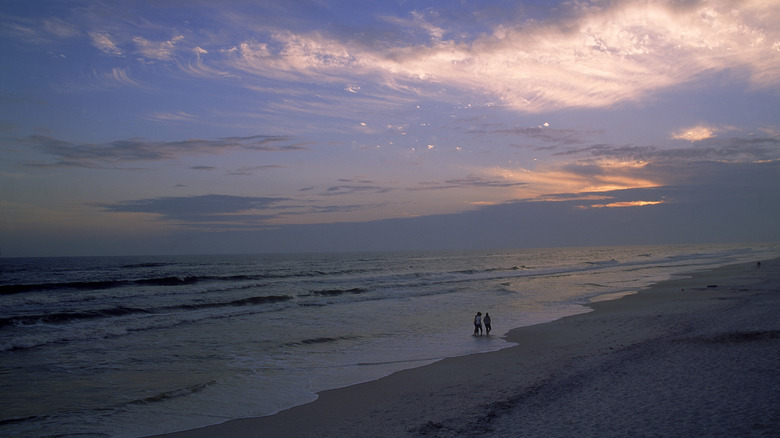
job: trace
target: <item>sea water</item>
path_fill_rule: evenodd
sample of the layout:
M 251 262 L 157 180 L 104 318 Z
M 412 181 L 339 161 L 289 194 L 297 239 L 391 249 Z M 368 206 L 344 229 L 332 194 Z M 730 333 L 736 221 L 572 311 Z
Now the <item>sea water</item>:
M 451 252 L 246 255 L 0 259 L 0 435 L 30 437 L 60 435 L 134 437 L 199 427 L 241 417 L 262 416 L 315 399 L 319 391 L 376 379 L 398 370 L 425 365 L 447 357 L 491 351 L 511 346 L 500 337 L 512 328 L 541 323 L 590 310 L 582 305 L 602 297 L 616 298 L 678 273 L 779 256 L 777 245 L 700 245 L 545 249 Z M 472 337 L 475 312 L 491 313 L 493 329 L 492 336 Z

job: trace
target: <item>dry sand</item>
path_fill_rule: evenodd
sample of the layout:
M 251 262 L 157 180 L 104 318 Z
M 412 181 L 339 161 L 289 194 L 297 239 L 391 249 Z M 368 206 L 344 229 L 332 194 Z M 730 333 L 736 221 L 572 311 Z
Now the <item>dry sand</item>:
M 506 338 L 519 345 L 496 352 L 447 359 L 425 367 L 399 372 L 380 380 L 321 393 L 317 401 L 266 417 L 240 420 L 166 436 L 182 438 L 215 437 L 474 437 L 624 437 L 755 436 L 780 437 L 780 259 L 762 262 L 760 269 L 755 263 L 735 265 L 693 274 L 690 278 L 667 281 L 618 300 L 593 303 L 594 312 L 568 317 L 554 322 L 512 330 Z

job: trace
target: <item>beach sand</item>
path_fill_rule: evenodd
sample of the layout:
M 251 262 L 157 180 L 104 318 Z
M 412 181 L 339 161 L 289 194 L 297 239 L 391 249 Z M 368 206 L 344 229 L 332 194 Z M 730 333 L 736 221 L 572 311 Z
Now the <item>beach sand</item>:
M 164 436 L 183 438 L 216 437 L 361 437 L 377 436 L 440 437 L 587 437 L 780 436 L 780 259 L 756 263 L 733 265 L 661 283 L 620 299 L 589 304 L 595 311 L 539 325 L 511 330 L 506 339 L 519 345 L 492 353 L 446 359 L 428 366 L 395 373 L 383 379 L 321 393 L 316 401 L 266 417 L 234 420 L 222 424 Z

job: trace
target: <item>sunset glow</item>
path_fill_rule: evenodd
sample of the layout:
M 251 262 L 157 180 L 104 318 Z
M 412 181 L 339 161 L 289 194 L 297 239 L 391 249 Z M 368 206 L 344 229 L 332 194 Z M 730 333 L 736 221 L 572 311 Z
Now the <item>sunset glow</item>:
M 490 219 L 515 208 L 521 218 L 529 208 L 542 226 L 544 210 L 578 224 L 593 206 L 619 216 L 633 207 L 687 209 L 701 202 L 735 203 L 742 215 L 702 218 L 713 222 L 710 240 L 736 229 L 762 230 L 765 221 L 778 215 L 775 202 L 780 158 L 780 29 L 777 2 L 758 0 L 523 2 L 308 2 L 190 2 L 186 3 L 76 1 L 4 2 L 0 16 L 4 59 L 0 89 L 0 191 L 4 254 L 54 254 L 208 252 L 218 240 L 228 252 L 282 251 L 339 249 L 342 242 L 360 241 L 349 233 L 361 224 L 361 238 L 398 233 L 399 247 L 432 217 L 446 216 L 456 223 Z M 668 219 L 668 240 L 677 241 L 674 219 Z M 496 229 L 496 242 L 517 231 Z M 115 230 L 110 243 L 95 230 Z M 453 237 L 441 235 L 442 246 L 454 246 Z M 550 232 L 550 245 L 566 245 Z M 624 242 L 620 236 L 601 236 L 608 241 Z
M 651 205 L 655 205 L 662 204 L 664 201 L 625 201 L 621 202 L 617 202 L 604 204 L 594 204 L 589 207 L 596 208 L 614 208 L 635 207 L 639 207 Z

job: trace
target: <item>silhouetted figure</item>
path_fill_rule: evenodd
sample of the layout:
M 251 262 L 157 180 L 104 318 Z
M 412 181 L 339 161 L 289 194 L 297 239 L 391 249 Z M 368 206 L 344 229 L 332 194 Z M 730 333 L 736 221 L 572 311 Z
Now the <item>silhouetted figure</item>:
M 474 331 L 474 335 L 481 335 L 482 333 L 482 321 L 481 312 L 477 312 L 477 313 L 474 318 L 474 327 L 475 325 Z
M 488 312 L 487 311 L 484 317 L 484 322 L 486 335 L 490 335 L 491 329 L 491 319 Z

